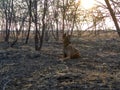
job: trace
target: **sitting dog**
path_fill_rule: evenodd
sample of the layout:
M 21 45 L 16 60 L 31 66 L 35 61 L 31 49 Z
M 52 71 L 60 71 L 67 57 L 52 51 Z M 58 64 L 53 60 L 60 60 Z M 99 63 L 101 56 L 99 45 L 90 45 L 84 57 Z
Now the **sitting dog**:
M 80 56 L 80 54 L 78 49 L 77 49 L 71 44 L 70 39 L 70 35 L 68 35 L 64 34 L 63 37 L 63 53 L 64 57 L 63 55 L 64 58 L 60 60 L 74 59 L 77 58 L 81 57 Z

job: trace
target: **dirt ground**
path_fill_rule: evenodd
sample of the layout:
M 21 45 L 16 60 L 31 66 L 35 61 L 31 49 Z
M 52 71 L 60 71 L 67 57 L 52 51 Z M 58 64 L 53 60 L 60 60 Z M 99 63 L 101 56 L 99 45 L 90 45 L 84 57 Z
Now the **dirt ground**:
M 80 50 L 81 56 L 80 58 L 76 59 L 71 59 L 63 61 L 59 60 L 62 55 L 62 43 L 58 42 L 49 42 L 45 43 L 41 51 L 36 51 L 35 52 L 34 47 L 26 45 L 19 45 L 13 48 L 6 48 L 6 44 L 1 42 L 0 45 L 0 90 L 120 90 L 120 39 L 110 38 L 112 39 L 94 39 L 90 40 L 84 39 L 73 39 L 72 43 Z

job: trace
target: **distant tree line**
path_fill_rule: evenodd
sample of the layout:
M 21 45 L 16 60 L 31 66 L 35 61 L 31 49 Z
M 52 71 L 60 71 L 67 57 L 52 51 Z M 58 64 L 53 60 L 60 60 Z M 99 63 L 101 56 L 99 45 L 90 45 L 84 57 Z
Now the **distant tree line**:
M 86 10 L 81 7 L 81 3 L 80 0 L 77 2 L 74 0 L 0 0 L 0 17 L 1 21 L 0 22 L 0 26 L 1 30 L 4 30 L 4 32 L 2 32 L 1 36 L 4 40 L 4 42 L 7 42 L 12 47 L 18 42 L 19 38 L 22 33 L 26 32 L 24 36 L 21 36 L 25 38 L 25 39 L 23 43 L 28 44 L 29 42 L 31 30 L 34 30 L 33 37 L 34 35 L 34 40 L 35 50 L 41 50 L 43 44 L 43 40 L 44 41 L 49 39 L 49 32 L 52 32 L 52 35 L 56 41 L 60 40 L 61 35 L 62 35 L 66 32 L 72 35 L 74 30 L 82 30 L 83 28 L 83 26 L 87 25 L 87 28 L 85 29 L 92 29 L 96 31 L 98 29 L 105 29 L 105 28 L 107 25 L 105 23 L 106 18 L 112 18 L 113 21 L 119 36 L 120 36 L 120 29 L 119 25 L 120 21 L 120 11 L 119 7 L 120 5 L 120 1 L 118 0 L 105 0 L 105 3 L 102 3 L 98 1 L 100 0 L 96 0 L 98 4 L 91 9 L 87 10 Z M 12 30 L 12 34 L 11 32 Z

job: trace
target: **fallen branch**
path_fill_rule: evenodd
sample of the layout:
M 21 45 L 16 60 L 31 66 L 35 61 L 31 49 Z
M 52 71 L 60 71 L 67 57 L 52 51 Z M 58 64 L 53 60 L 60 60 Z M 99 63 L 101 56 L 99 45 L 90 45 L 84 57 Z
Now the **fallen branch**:
M 3 86 L 3 90 L 5 90 L 7 85 L 11 80 L 8 80 Z

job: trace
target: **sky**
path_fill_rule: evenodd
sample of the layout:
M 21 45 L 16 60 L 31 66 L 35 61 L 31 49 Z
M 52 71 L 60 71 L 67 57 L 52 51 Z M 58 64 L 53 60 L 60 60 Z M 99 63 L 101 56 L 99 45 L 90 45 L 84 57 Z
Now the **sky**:
M 81 0 L 81 4 L 80 2 L 81 7 L 87 10 L 89 10 L 96 5 L 99 5 L 101 3 L 105 5 L 105 1 L 103 0 Z M 115 29 L 115 26 L 113 21 L 111 17 L 107 17 L 105 20 L 105 24 L 107 27 L 105 28 Z M 82 27 L 84 31 L 85 30 L 88 28 L 88 25 L 85 25 Z M 79 0 L 76 0 L 76 2 L 79 2 Z M 99 3 L 98 4 L 98 2 L 99 2 Z M 90 25 L 91 25 L 91 24 L 90 23 Z

